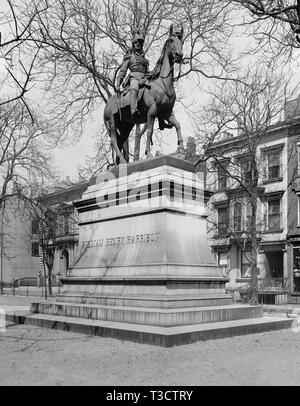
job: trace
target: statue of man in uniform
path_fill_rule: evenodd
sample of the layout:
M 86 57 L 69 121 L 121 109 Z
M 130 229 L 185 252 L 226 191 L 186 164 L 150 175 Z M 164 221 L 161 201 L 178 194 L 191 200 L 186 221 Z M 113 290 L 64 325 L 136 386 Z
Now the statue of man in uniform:
M 129 78 L 130 82 L 130 105 L 132 118 L 135 119 L 138 117 L 139 113 L 137 106 L 137 102 L 139 87 L 139 82 L 144 79 L 147 75 L 149 70 L 149 62 L 145 57 L 143 51 L 144 38 L 141 35 L 139 29 L 134 29 L 133 31 L 132 48 L 125 56 L 118 76 L 116 82 L 116 89 L 118 93 L 120 91 L 120 87 L 126 75 L 128 69 L 130 70 L 130 74 Z

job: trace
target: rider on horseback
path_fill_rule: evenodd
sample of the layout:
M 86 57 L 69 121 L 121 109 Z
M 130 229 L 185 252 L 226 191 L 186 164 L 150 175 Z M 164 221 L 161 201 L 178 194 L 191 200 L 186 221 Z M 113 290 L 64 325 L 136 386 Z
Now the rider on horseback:
M 130 70 L 130 74 L 129 78 L 130 82 L 130 102 L 131 114 L 134 121 L 138 117 L 139 113 L 137 106 L 137 103 L 139 87 L 140 82 L 147 77 L 148 72 L 149 68 L 149 62 L 145 57 L 143 51 L 144 38 L 141 35 L 139 29 L 133 29 L 132 49 L 125 55 L 120 71 L 116 81 L 116 89 L 117 93 L 120 92 L 120 87 L 126 75 L 128 69 Z

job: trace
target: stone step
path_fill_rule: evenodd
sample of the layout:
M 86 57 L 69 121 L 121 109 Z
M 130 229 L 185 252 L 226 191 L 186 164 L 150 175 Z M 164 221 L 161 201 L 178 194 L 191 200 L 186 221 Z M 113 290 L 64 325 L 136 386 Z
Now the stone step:
M 168 326 L 177 326 L 235 320 L 262 317 L 262 306 L 236 305 L 218 306 L 169 309 L 148 308 L 121 306 L 113 306 L 93 305 L 85 304 L 37 302 L 31 304 L 31 312 L 34 313 L 48 314 L 67 317 L 82 318 L 94 320 L 101 320 L 125 323 L 167 327 Z
M 177 345 L 188 344 L 193 342 L 248 334 L 259 333 L 274 330 L 286 329 L 291 327 L 293 319 L 288 318 L 266 317 L 243 320 L 239 320 L 174 327 L 163 327 L 140 325 L 97 320 L 89 320 L 81 318 L 77 318 L 40 314 L 33 315 L 7 315 L 7 320 L 14 323 L 35 325 L 35 326 L 86 334 L 144 343 L 166 347 L 171 347 Z
M 176 308 L 193 307 L 212 306 L 229 305 L 233 303 L 232 296 L 227 294 L 222 295 L 218 295 L 176 295 L 172 296 L 146 295 L 119 295 L 121 296 L 113 295 L 92 295 L 84 297 L 84 304 L 107 305 L 121 306 L 161 308 L 165 309 Z M 57 301 L 67 303 L 83 303 L 83 298 L 82 294 L 65 293 L 57 295 Z

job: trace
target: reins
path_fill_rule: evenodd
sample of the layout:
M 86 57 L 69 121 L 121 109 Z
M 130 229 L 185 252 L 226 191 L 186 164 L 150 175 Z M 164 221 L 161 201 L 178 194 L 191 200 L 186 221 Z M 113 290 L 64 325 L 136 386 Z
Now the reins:
M 173 73 L 174 69 L 174 63 L 173 63 L 167 76 L 159 76 L 161 71 L 165 54 L 167 50 L 167 41 L 163 49 L 163 51 L 159 59 L 159 72 L 157 73 L 158 77 L 152 80 L 152 84 L 154 81 L 158 86 L 162 88 L 162 89 L 169 98 L 172 96 L 168 93 L 168 92 L 164 79 L 167 79 Z M 158 81 L 158 79 L 161 79 L 163 83 L 163 86 L 160 85 Z M 180 78 L 178 77 L 177 79 L 173 79 L 173 82 L 177 81 Z M 180 65 L 180 70 L 181 68 L 181 63 Z M 181 74 L 181 69 L 180 72 Z

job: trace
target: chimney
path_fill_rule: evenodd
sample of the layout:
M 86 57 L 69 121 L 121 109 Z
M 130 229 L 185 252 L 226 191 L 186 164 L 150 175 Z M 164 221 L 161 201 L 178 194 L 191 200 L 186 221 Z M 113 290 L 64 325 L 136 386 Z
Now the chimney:
M 196 154 L 196 143 L 194 138 L 190 136 L 189 138 L 188 136 L 187 145 L 187 151 L 189 154 L 194 155 Z
M 285 103 L 284 112 L 284 120 L 286 121 L 294 119 L 300 117 L 300 97 L 299 97 L 296 99 L 288 101 Z

